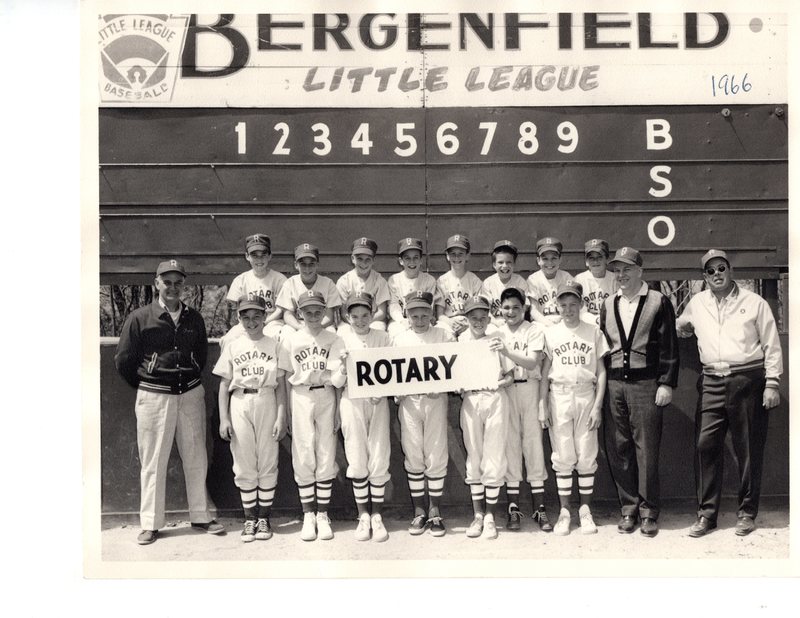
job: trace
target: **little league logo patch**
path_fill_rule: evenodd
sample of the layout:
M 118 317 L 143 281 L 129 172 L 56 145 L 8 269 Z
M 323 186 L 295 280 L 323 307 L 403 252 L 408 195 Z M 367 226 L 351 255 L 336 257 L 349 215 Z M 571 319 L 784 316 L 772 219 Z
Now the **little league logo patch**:
M 171 100 L 180 62 L 180 55 L 188 23 L 188 15 L 100 15 L 98 29 L 100 52 L 100 94 L 102 102 L 149 102 L 160 104 Z

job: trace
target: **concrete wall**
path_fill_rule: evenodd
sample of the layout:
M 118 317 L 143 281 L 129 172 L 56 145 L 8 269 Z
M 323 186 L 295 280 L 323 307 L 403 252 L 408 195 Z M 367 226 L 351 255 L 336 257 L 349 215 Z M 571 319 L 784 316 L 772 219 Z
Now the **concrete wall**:
M 102 513 L 139 513 L 139 468 L 134 411 L 135 392 L 118 375 L 112 362 L 116 344 L 108 342 L 101 345 L 101 443 Z M 665 410 L 661 458 L 662 493 L 664 498 L 692 498 L 694 494 L 693 468 L 694 412 L 699 363 L 694 339 L 681 341 L 682 368 L 673 403 Z M 217 379 L 209 373 L 219 354 L 217 345 L 212 343 L 204 379 L 209 427 L 207 442 L 210 463 L 208 489 L 219 510 L 240 510 L 239 496 L 233 482 L 232 461 L 228 444 L 218 437 Z M 770 424 L 764 466 L 763 495 L 789 495 L 789 417 L 788 384 L 783 383 L 780 407 L 770 412 Z M 458 422 L 459 398 L 451 396 L 448 419 L 450 461 L 442 504 L 469 505 L 469 491 L 464 483 L 465 451 Z M 392 405 L 392 448 L 390 470 L 392 478 L 386 489 L 386 503 L 391 506 L 411 505 L 399 439 L 399 423 L 395 409 Z M 279 482 L 275 503 L 275 509 L 301 509 L 292 474 L 290 437 L 282 440 L 279 467 Z M 168 473 L 167 510 L 185 510 L 186 501 L 182 470 L 174 447 Z M 341 434 L 337 454 L 340 471 L 334 483 L 332 508 L 354 508 L 351 487 L 344 475 L 346 468 Z M 595 487 L 597 500 L 617 500 L 601 443 L 601 453 Z M 737 475 L 729 440 L 725 457 L 725 494 L 737 494 Z M 556 502 L 555 484 L 551 474 L 546 486 L 549 501 Z M 788 376 L 788 337 L 783 335 L 784 362 Z M 549 462 L 550 448 L 546 445 L 546 456 Z

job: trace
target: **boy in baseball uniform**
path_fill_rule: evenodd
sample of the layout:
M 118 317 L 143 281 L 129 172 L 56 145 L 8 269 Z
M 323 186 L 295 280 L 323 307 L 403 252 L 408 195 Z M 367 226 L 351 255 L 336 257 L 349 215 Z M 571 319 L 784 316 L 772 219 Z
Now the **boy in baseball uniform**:
M 409 527 L 409 533 L 413 535 L 423 534 L 428 529 L 433 536 L 439 537 L 445 535 L 445 527 L 439 509 L 448 462 L 447 425 L 448 396 L 442 393 L 405 395 L 397 398 L 401 435 L 401 442 L 414 512 L 414 516 Z M 434 297 L 432 293 L 419 290 L 406 296 L 404 304 L 407 313 L 410 328 L 399 331 L 392 343 L 396 346 L 415 346 L 451 342 L 455 340 L 449 330 L 432 325 Z M 424 501 L 426 480 L 430 507 L 426 511 Z
M 605 337 L 596 326 L 580 319 L 584 293 L 578 282 L 569 281 L 557 288 L 556 297 L 563 321 L 544 330 L 545 356 L 542 372 L 540 419 L 542 426 L 549 426 L 552 449 L 552 465 L 555 472 L 561 510 L 553 533 L 562 536 L 569 534 L 571 514 L 569 508 L 573 479 L 573 471 L 577 471 L 580 500 L 579 510 L 581 533 L 589 534 L 598 532 L 590 508 L 598 450 L 598 431 L 602 416 L 602 404 L 606 386 L 606 372 L 603 358 L 609 351 Z
M 434 308 L 443 307 L 443 301 L 440 296 L 435 278 L 426 272 L 422 272 L 423 244 L 421 240 L 416 238 L 405 238 L 398 242 L 398 261 L 403 270 L 391 276 L 388 281 L 390 295 L 389 310 L 390 320 L 388 326 L 389 335 L 393 338 L 400 332 L 409 328 L 405 304 L 405 299 L 408 295 L 418 292 L 424 292 L 432 295 Z M 430 317 L 435 324 L 436 308 Z
M 601 239 L 591 239 L 585 243 L 585 262 L 587 270 L 577 275 L 574 280 L 582 285 L 583 293 L 584 310 L 582 319 L 598 326 L 600 310 L 606 298 L 615 293 L 618 288 L 614 273 L 607 270 L 608 259 L 610 254 L 608 242 Z
M 518 254 L 518 250 L 515 244 L 509 240 L 501 240 L 495 243 L 492 253 L 492 265 L 495 273 L 483 281 L 480 294 L 488 299 L 491 304 L 491 324 L 495 327 L 500 327 L 506 323 L 501 306 L 501 295 L 504 290 L 512 287 L 521 291 L 523 298 L 523 307 L 529 306 L 525 297 L 528 288 L 525 279 L 514 271 Z
M 524 320 L 525 306 L 525 297 L 519 289 L 510 286 L 501 293 L 501 308 L 505 321 L 497 333 L 504 343 L 501 353 L 514 361 L 513 383 L 506 389 L 510 403 L 507 442 L 506 448 L 508 463 L 506 478 L 506 490 L 508 498 L 507 529 L 513 531 L 520 529 L 522 516 L 520 509 L 520 484 L 523 479 L 523 459 L 527 474 L 525 478 L 532 489 L 533 517 L 543 532 L 553 531 L 545 506 L 544 482 L 547 478 L 543 446 L 543 430 L 538 419 L 538 407 L 544 340 L 541 326 Z
M 505 482 L 507 468 L 506 443 L 509 403 L 505 388 L 513 383 L 514 363 L 506 356 L 498 353 L 503 344 L 498 339 L 493 339 L 491 348 L 498 357 L 500 365 L 496 386 L 479 390 L 463 391 L 460 421 L 466 452 L 466 482 L 470 487 L 474 517 L 466 532 L 467 537 L 493 539 L 498 537 L 494 514 L 500 491 Z M 460 335 L 458 342 L 475 341 L 486 337 L 486 329 L 490 322 L 491 303 L 487 299 L 478 295 L 465 299 L 464 312 L 469 324 L 468 329 Z
M 560 266 L 563 244 L 555 237 L 545 237 L 536 242 L 537 260 L 540 270 L 530 275 L 527 280 L 528 289 L 527 294 L 530 300 L 532 321 L 539 323 L 543 326 L 548 326 L 557 323 L 561 320 L 556 300 L 556 293 L 559 286 L 572 279 L 570 273 L 560 270 Z
M 467 299 L 480 294 L 482 282 L 475 274 L 467 270 L 467 265 L 470 255 L 470 242 L 468 238 L 459 234 L 448 237 L 445 248 L 446 257 L 451 269 L 437 279 L 437 286 L 444 303 L 443 309 L 439 309 L 438 322 L 439 326 L 450 328 L 455 338 L 468 328 L 468 322 L 464 312 L 464 304 Z
M 264 334 L 273 337 L 277 337 L 285 323 L 282 319 L 283 310 L 276 306 L 277 297 L 287 279 L 283 274 L 273 270 L 269 267 L 271 256 L 271 242 L 269 236 L 259 233 L 246 237 L 245 242 L 245 259 L 251 264 L 251 269 L 236 276 L 230 286 L 226 298 L 232 311 L 237 313 L 237 306 L 240 299 L 259 297 L 264 299 L 266 308 Z M 245 334 L 245 329 L 237 322 L 220 341 L 221 350 L 232 340 Z
M 321 326 L 332 331 L 335 327 L 335 316 L 341 303 L 340 297 L 335 285 L 331 279 L 317 273 L 319 262 L 319 251 L 317 247 L 308 243 L 304 243 L 294 248 L 295 264 L 298 274 L 289 278 L 282 288 L 278 296 L 276 305 L 283 311 L 283 316 L 286 326 L 282 331 L 281 338 L 292 331 L 299 330 L 302 325 L 303 317 L 298 305 L 298 299 L 313 290 L 324 297 L 326 306 Z
M 388 533 L 382 521 L 381 510 L 383 503 L 385 486 L 389 479 L 390 438 L 388 401 L 386 397 L 366 398 L 350 398 L 346 388 L 347 374 L 346 359 L 349 351 L 355 349 L 386 347 L 390 345 L 389 337 L 386 331 L 372 328 L 375 301 L 372 295 L 362 290 L 347 296 L 344 306 L 347 312 L 349 328 L 339 330 L 345 348 L 340 353 L 341 363 L 339 370 L 332 374 L 332 384 L 338 388 L 345 387 L 341 395 L 339 406 L 346 458 L 348 463 L 346 475 L 352 480 L 353 490 L 359 517 L 355 538 L 360 541 L 370 540 L 370 530 L 373 540 L 379 542 L 386 541 Z M 369 506 L 370 500 L 372 509 L 370 514 Z
M 240 492 L 245 518 L 241 539 L 245 542 L 270 539 L 272 534 L 269 518 L 277 484 L 279 443 L 286 433 L 286 389 L 283 369 L 278 368 L 278 344 L 275 338 L 264 334 L 264 324 L 267 313 L 266 301 L 262 296 L 242 297 L 238 304 L 239 320 L 245 335 L 232 340 L 222 351 L 212 373 L 221 377 L 218 397 L 220 417 L 219 433 L 222 439 L 229 441 L 233 460 L 234 481 Z
M 297 306 L 303 320 L 303 326 L 282 340 L 279 349 L 279 368 L 286 371 L 289 385 L 289 409 L 292 440 L 292 463 L 304 516 L 301 537 L 306 542 L 317 538 L 328 540 L 334 538 L 327 512 L 331 494 L 332 482 L 338 470 L 335 460 L 338 425 L 337 396 L 331 380 L 332 373 L 338 371 L 343 343 L 335 333 L 322 327 L 327 308 L 325 296 L 310 288 L 297 299 Z
M 354 268 L 343 275 L 337 280 L 336 287 L 341 299 L 345 299 L 354 294 L 361 292 L 366 292 L 371 295 L 375 303 L 375 309 L 371 328 L 385 331 L 387 327 L 386 322 L 388 305 L 390 298 L 389 288 L 385 279 L 373 269 L 374 260 L 377 252 L 378 245 L 374 240 L 364 237 L 354 240 L 352 245 L 351 260 Z M 349 314 L 347 308 L 342 304 L 340 331 L 346 331 L 349 327 Z

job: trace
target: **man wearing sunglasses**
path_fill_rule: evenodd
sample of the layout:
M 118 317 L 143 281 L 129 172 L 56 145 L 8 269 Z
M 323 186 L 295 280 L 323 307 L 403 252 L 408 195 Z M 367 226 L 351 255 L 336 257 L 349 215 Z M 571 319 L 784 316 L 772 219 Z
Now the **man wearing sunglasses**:
M 760 494 L 763 456 L 768 424 L 768 410 L 778 405 L 780 400 L 778 388 L 782 370 L 782 353 L 775 321 L 770 307 L 763 298 L 739 287 L 733 279 L 733 271 L 725 251 L 711 249 L 702 258 L 703 275 L 707 288 L 692 298 L 677 321 L 678 334 L 682 337 L 697 336 L 699 354 L 703 369 L 698 385 L 699 397 L 696 415 L 696 484 L 698 503 L 697 521 L 689 530 L 690 537 L 701 537 L 716 528 L 723 481 L 724 443 L 726 432 L 730 431 L 734 450 L 739 466 L 739 504 L 735 534 L 745 536 L 754 530 Z

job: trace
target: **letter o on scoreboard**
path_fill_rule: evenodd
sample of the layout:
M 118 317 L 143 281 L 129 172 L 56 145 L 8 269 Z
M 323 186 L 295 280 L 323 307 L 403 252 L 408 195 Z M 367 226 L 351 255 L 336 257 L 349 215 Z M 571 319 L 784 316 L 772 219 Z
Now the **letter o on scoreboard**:
M 674 224 L 671 218 L 666 216 L 656 216 L 649 221 L 647 229 L 649 238 L 655 245 L 662 246 L 667 246 L 674 240 L 676 232 Z M 664 224 L 666 227 L 666 235 L 661 236 L 657 234 L 656 226 L 660 223 Z

